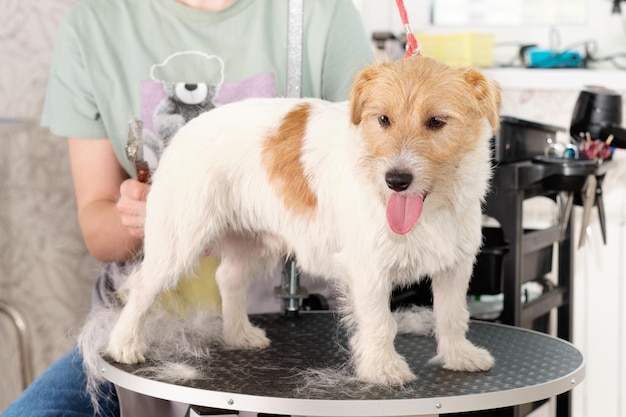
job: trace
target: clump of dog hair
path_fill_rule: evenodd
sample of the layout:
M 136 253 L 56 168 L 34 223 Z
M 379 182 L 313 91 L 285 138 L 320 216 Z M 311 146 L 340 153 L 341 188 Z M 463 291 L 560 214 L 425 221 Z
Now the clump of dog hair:
M 358 378 L 353 370 L 353 361 L 347 361 L 344 365 L 338 368 L 308 369 L 302 371 L 298 374 L 303 383 L 296 390 L 297 394 L 318 397 L 322 397 L 329 392 L 348 398 L 373 389 L 378 390 L 385 389 L 394 390 L 399 387 L 365 382 Z M 434 316 L 432 308 L 416 305 L 399 308 L 392 313 L 397 325 L 398 334 L 412 334 L 420 336 L 432 336 L 434 332 Z M 337 342 L 337 349 L 342 349 L 348 357 L 350 352 Z
M 97 414 L 99 414 L 100 408 L 97 398 L 103 394 L 102 387 L 105 380 L 101 373 L 99 365 L 100 355 L 103 351 L 107 343 L 109 334 L 119 314 L 119 310 L 112 308 L 104 308 L 91 312 L 86 321 L 78 337 L 77 345 L 83 359 L 83 366 L 87 380 L 87 385 L 86 389 Z
M 209 358 L 211 349 L 222 344 L 222 322 L 220 316 L 209 310 L 198 311 L 185 317 L 173 315 L 165 309 L 153 309 L 146 321 L 143 331 L 147 347 L 146 356 L 150 361 L 150 365 L 142 368 L 142 374 L 167 382 L 176 383 L 197 379 L 201 377 L 200 371 L 184 361 L 205 360 Z M 94 310 L 89 316 L 78 338 L 78 347 L 83 357 L 83 365 L 87 378 L 87 392 L 95 409 L 99 411 L 98 398 L 103 395 L 103 384 L 105 380 L 100 368 L 101 357 L 106 355 L 105 351 L 111 331 L 118 319 L 121 309 L 113 307 Z
M 149 360 L 149 365 L 142 366 L 141 371 L 144 376 L 171 383 L 180 383 L 202 378 L 201 371 L 189 363 L 209 362 L 212 348 L 223 346 L 221 317 L 210 309 L 199 310 L 184 316 L 163 304 L 158 303 L 151 311 L 144 325 L 144 340 L 147 346 L 146 356 Z M 119 317 L 121 306 L 112 306 L 91 311 L 78 338 L 78 346 L 83 358 L 83 364 L 87 378 L 87 391 L 96 410 L 99 411 L 98 399 L 104 395 L 102 388 L 106 381 L 101 370 L 101 357 L 106 355 L 106 349 L 111 331 Z M 380 389 L 379 385 L 365 383 L 357 378 L 352 368 L 353 364 L 350 359 L 341 368 L 311 369 L 304 370 L 300 373 L 301 384 L 296 390 L 301 393 L 316 394 L 321 395 L 329 390 L 335 392 L 340 387 L 346 387 L 345 396 L 356 389 L 366 390 L 376 387 Z M 433 334 L 434 315 L 431 308 L 414 306 L 400 308 L 392 313 L 397 324 L 399 333 L 428 336 Z M 347 309 L 343 315 L 344 324 L 353 319 Z M 345 349 L 346 356 L 350 356 L 350 351 L 337 342 L 337 350 Z
M 365 384 L 357 378 L 350 365 L 347 364 L 339 368 L 308 369 L 301 371 L 299 375 L 304 383 L 295 390 L 299 394 L 305 394 L 308 396 L 317 396 L 322 395 L 330 390 L 334 392 L 348 385 L 359 384 L 365 386 Z M 343 393 L 339 393 L 347 398 L 354 389 L 346 389 Z
M 166 381 L 175 384 L 197 379 L 201 377 L 201 372 L 196 368 L 186 363 L 170 361 L 164 361 L 164 362 L 143 368 L 142 371 L 146 376 L 150 376 L 158 380 Z
M 350 363 L 346 363 L 345 365 L 339 368 L 307 369 L 300 372 L 299 376 L 303 383 L 295 389 L 296 394 L 308 397 L 315 397 L 324 398 L 328 393 L 348 399 L 351 398 L 359 398 L 362 394 L 372 390 L 378 391 L 383 390 L 393 391 L 398 389 L 398 386 L 377 384 L 372 382 L 366 382 L 358 378 Z
M 402 307 L 392 313 L 398 326 L 397 330 L 399 334 L 413 334 L 423 336 L 432 336 L 434 333 L 434 316 L 432 308 L 421 306 L 412 306 Z

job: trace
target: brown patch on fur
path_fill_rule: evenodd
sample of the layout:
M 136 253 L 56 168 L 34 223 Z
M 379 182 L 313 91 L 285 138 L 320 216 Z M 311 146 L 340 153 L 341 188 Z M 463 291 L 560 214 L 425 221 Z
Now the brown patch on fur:
M 301 214 L 313 211 L 317 205 L 317 196 L 311 189 L 301 161 L 303 140 L 306 130 L 310 107 L 306 102 L 299 105 L 285 116 L 275 134 L 266 139 L 262 152 L 263 162 L 269 177 L 270 182 L 274 184 L 282 197 L 285 206 Z
M 452 68 L 438 61 L 425 57 L 410 57 L 388 64 L 370 66 L 357 75 L 351 94 L 351 122 L 360 127 L 371 158 L 392 158 L 404 149 L 428 159 L 436 165 L 453 162 L 474 149 L 480 137 L 481 119 L 486 118 L 494 131 L 499 123 L 500 89 L 476 70 L 464 68 Z M 433 118 L 446 121 L 445 126 L 439 129 L 428 125 Z M 390 122 L 389 126 L 382 126 L 378 118 L 383 115 L 387 116 Z

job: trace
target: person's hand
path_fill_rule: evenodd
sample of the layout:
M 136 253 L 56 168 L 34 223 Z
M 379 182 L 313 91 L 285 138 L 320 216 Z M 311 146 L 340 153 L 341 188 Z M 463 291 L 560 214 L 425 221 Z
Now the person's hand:
M 140 182 L 135 179 L 128 179 L 123 181 L 120 187 L 120 197 L 116 204 L 116 208 L 119 214 L 121 223 L 129 231 L 130 235 L 136 238 L 143 238 L 144 234 L 144 226 L 146 210 L 146 198 L 151 185 Z

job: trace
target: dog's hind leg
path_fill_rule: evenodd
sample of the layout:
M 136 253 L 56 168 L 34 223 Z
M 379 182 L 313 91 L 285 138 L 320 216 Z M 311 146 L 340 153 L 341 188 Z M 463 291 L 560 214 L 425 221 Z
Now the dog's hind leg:
M 250 281 L 257 275 L 265 273 L 269 267 L 276 265 L 277 258 L 262 244 L 262 239 L 253 237 L 229 236 L 220 243 L 221 262 L 216 272 L 216 280 L 219 287 L 222 300 L 223 333 L 224 341 L 227 346 L 238 348 L 264 348 L 269 346 L 270 341 L 266 336 L 264 330 L 254 326 L 250 323 L 247 313 L 247 291 Z
M 491 368 L 494 362 L 493 358 L 487 350 L 474 345 L 466 338 L 469 322 L 469 313 L 467 308 L 466 295 L 473 266 L 471 259 L 460 263 L 440 273 L 431 275 L 431 283 L 433 295 L 433 306 L 435 321 L 435 333 L 438 344 L 437 354 L 430 362 L 439 363 L 446 369 L 458 371 L 485 371 Z
M 155 281 L 143 279 L 145 275 L 141 266 L 128 277 L 127 285 L 129 286 L 128 298 L 125 305 L 121 312 L 117 322 L 112 330 L 107 348 L 107 352 L 112 358 L 118 362 L 131 364 L 145 361 L 144 355 L 146 348 L 142 335 L 144 322 L 148 312 L 160 291 L 159 285 L 155 285 Z
M 205 238 L 209 234 L 189 226 L 187 231 L 180 225 L 186 221 L 181 217 L 172 216 L 182 220 L 166 222 L 163 218 L 163 212 L 153 209 L 153 215 L 146 220 L 146 238 L 144 242 L 144 259 L 128 278 L 124 286 L 128 291 L 127 300 L 110 335 L 107 351 L 116 361 L 123 363 L 135 363 L 143 361 L 146 348 L 143 338 L 144 323 L 150 309 L 160 294 L 176 285 L 181 276 L 191 273 L 207 243 Z M 199 219 L 185 222 L 194 225 L 201 224 Z
M 129 277 L 124 285 L 128 290 L 127 298 L 124 306 L 110 336 L 107 351 L 116 361 L 123 363 L 135 363 L 143 361 L 146 348 L 143 338 L 143 326 L 151 307 L 155 302 L 158 296 L 165 291 L 174 287 L 182 275 L 188 274 L 187 265 L 193 265 L 192 259 L 197 261 L 199 254 L 194 251 L 189 260 L 180 258 L 172 258 L 164 264 L 162 257 L 158 257 L 151 251 L 152 256 L 146 255 L 143 261 Z M 170 250 L 174 251 L 170 245 L 164 245 Z M 173 259 L 177 259 L 176 263 Z

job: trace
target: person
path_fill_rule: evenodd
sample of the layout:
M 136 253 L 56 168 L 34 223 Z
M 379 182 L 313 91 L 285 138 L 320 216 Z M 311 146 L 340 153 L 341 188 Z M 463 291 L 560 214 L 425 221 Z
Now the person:
M 105 265 L 94 286 L 92 308 L 101 308 L 116 302 L 114 294 L 120 283 L 115 281 L 113 271 L 135 262 L 142 247 L 145 201 L 150 185 L 137 180 L 135 168 L 125 152 L 130 119 L 137 117 L 143 121 L 143 156 L 153 170 L 168 142 L 179 127 L 201 112 L 247 97 L 278 97 L 287 95 L 287 64 L 288 2 L 257 0 L 81 0 L 66 15 L 57 34 L 41 123 L 57 135 L 68 138 L 69 154 L 80 227 L 88 252 Z M 352 0 L 316 0 L 304 2 L 301 95 L 339 101 L 347 99 L 353 74 L 373 60 L 372 47 Z M 50 367 L 16 400 L 6 409 L 2 416 L 93 416 L 95 411 L 85 390 L 85 375 L 79 351 L 75 348 Z M 120 403 L 115 387 L 107 386 L 98 401 L 102 415 L 120 415 Z M 208 274 L 214 273 L 215 261 L 208 261 Z

